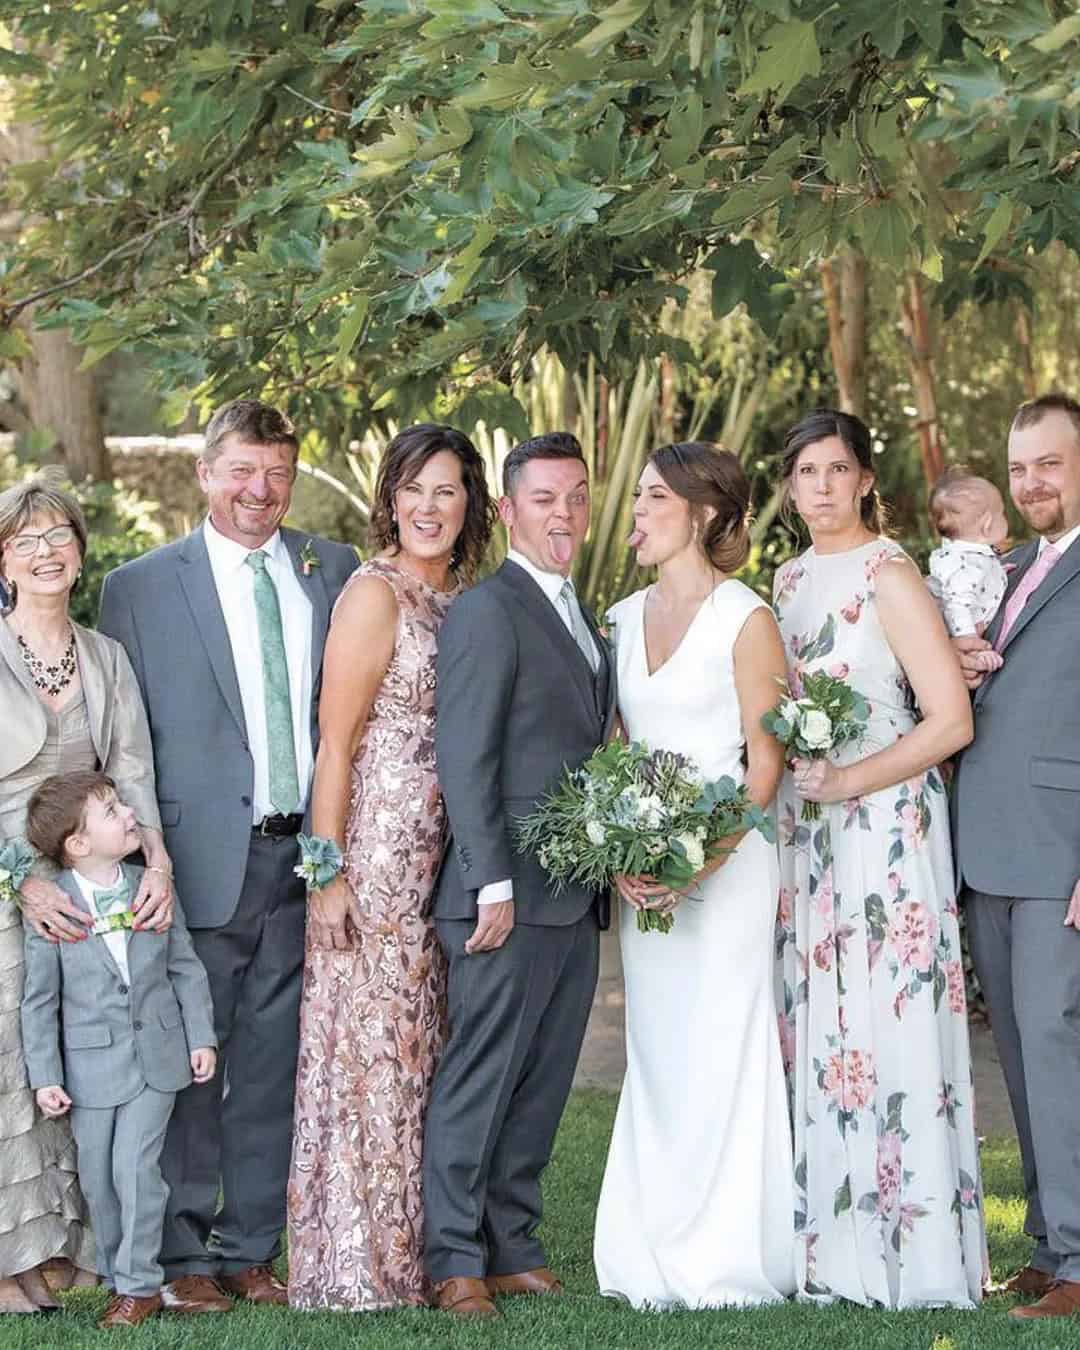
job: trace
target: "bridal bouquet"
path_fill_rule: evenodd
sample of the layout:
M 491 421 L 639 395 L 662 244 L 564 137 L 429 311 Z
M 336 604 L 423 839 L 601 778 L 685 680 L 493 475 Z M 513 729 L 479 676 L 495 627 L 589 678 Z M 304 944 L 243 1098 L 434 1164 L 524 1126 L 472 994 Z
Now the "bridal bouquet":
M 663 750 L 652 751 L 642 742 L 613 741 L 593 754 L 580 768 L 568 772 L 532 813 L 514 822 L 519 851 L 534 853 L 559 892 L 570 881 L 592 888 L 607 887 L 618 874 L 652 877 L 673 891 L 684 890 L 708 861 L 724 854 L 721 839 L 754 827 L 771 840 L 775 837 L 774 823 L 729 776 L 707 783 L 689 758 Z M 669 932 L 673 916 L 648 910 L 637 911 L 638 930 Z
M 869 715 L 869 707 L 864 697 L 841 679 L 822 671 L 802 676 L 803 694 L 797 700 L 784 685 L 786 697 L 773 709 L 761 717 L 762 727 L 783 744 L 794 758 L 823 759 L 841 745 L 862 739 Z M 801 815 L 804 822 L 820 818 L 820 803 L 804 800 Z

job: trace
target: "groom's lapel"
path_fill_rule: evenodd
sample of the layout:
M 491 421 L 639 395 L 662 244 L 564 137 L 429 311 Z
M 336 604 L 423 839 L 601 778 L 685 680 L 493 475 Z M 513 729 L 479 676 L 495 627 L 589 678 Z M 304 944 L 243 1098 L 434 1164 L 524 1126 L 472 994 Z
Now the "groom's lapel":
M 595 677 L 585 656 L 546 596 L 533 579 L 513 561 L 506 560 L 496 575 L 512 591 L 513 595 L 544 632 L 551 644 L 562 654 L 566 668 L 581 696 L 590 715 L 597 716 Z
M 201 525 L 184 540 L 180 551 L 179 580 L 189 606 L 195 627 L 199 634 L 222 695 L 244 738 L 247 734 L 238 681 L 226 626 Z M 182 653 L 178 653 L 178 666 L 183 662 Z

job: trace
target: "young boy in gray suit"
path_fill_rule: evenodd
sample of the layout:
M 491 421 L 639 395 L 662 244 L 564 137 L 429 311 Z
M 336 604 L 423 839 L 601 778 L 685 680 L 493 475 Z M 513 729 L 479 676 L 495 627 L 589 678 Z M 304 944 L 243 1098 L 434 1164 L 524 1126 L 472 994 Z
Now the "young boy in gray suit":
M 158 1260 L 168 1190 L 158 1163 L 176 1094 L 191 1083 L 211 1080 L 217 1063 L 212 1004 L 205 970 L 195 953 L 178 903 L 168 932 L 132 931 L 130 902 L 138 890 L 141 869 L 122 860 L 140 846 L 133 810 L 118 799 L 113 781 L 104 774 L 87 771 L 49 778 L 39 786 L 28 804 L 27 835 L 34 848 L 62 868 L 56 882 L 96 919 L 88 939 L 78 942 L 53 944 L 26 928 L 25 988 L 21 1011 L 24 1054 L 30 1085 L 45 1116 L 56 1118 L 69 1112 L 78 1151 L 78 1171 L 96 1239 L 98 1270 L 114 1294 L 99 1325 L 105 1328 L 140 1324 L 160 1310 L 163 1273 Z

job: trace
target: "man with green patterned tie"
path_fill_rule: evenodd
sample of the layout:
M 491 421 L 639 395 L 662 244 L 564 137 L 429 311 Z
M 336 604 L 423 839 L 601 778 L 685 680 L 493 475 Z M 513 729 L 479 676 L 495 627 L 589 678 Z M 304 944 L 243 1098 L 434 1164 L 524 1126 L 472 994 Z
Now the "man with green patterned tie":
M 197 476 L 208 501 L 208 517 L 193 533 L 109 574 L 103 588 L 100 628 L 126 646 L 150 716 L 160 808 L 177 886 L 195 946 L 209 974 L 223 1069 L 212 1083 L 179 1094 L 161 1164 L 171 1191 L 163 1237 L 164 1305 L 177 1312 L 226 1311 L 230 1294 L 258 1303 L 285 1303 L 287 1293 L 270 1268 L 280 1251 L 290 1150 L 306 896 L 294 871 L 317 743 L 317 704 L 323 648 L 333 602 L 357 561 L 351 548 L 282 528 L 295 478 L 298 443 L 288 419 L 265 403 L 241 399 L 218 410 L 207 427 Z

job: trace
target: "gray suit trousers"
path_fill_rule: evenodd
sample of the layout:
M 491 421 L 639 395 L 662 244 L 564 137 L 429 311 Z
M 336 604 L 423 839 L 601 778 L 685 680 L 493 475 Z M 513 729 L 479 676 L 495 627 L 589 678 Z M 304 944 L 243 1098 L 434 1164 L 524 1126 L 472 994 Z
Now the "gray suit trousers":
M 991 1026 L 1005 1076 L 1021 1150 L 1027 1206 L 1025 1232 L 1038 1243 L 1030 1264 L 1062 1280 L 1080 1281 L 1080 953 L 1080 932 L 1063 927 L 1067 901 L 1000 897 L 966 889 L 964 899 L 971 954 L 988 1004 Z
M 190 930 L 195 950 L 207 970 L 214 1007 L 214 1024 L 219 1047 L 218 1071 L 211 1083 L 191 1086 L 179 1095 L 161 1164 L 170 1189 L 161 1259 L 169 1280 L 188 1274 L 232 1274 L 280 1255 L 291 1147 L 306 912 L 306 886 L 292 872 L 299 858 L 296 839 L 252 836 L 242 891 L 234 915 L 223 927 Z
M 146 1087 L 129 1101 L 117 1106 L 98 1108 L 72 1106 L 71 1127 L 77 1145 L 79 1182 L 87 1203 L 96 1242 L 98 1274 L 120 1294 L 145 1297 L 157 1293 L 164 1277 L 158 1258 L 161 1246 L 163 1220 L 168 1193 L 159 1164 L 164 1139 L 176 1095 Z
M 448 995 L 451 1034 L 434 1082 L 426 1119 L 424 1154 L 425 1245 L 427 1270 L 435 1283 L 457 1276 L 480 1277 L 524 1272 L 547 1264 L 536 1233 L 541 1216 L 540 1176 L 549 1159 L 558 1125 L 569 1093 L 595 989 L 599 955 L 597 919 L 591 908 L 576 924 L 555 927 L 518 924 L 498 951 L 466 955 L 463 946 L 475 927 L 473 920 L 438 920 L 435 926 L 450 963 Z

